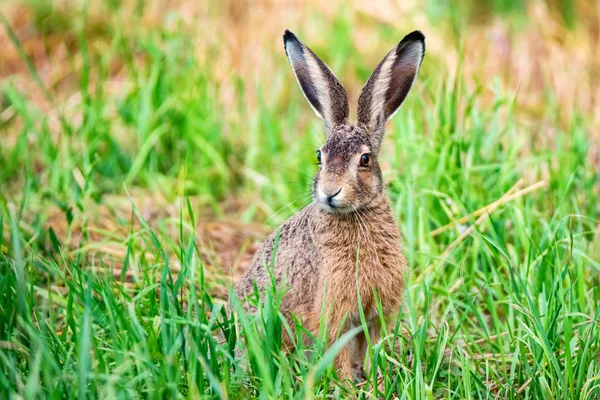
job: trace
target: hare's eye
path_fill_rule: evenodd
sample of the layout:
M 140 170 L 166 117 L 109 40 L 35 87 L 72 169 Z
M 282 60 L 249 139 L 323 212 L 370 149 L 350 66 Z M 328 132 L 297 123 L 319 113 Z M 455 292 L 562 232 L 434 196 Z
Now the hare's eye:
M 317 160 L 320 165 L 321 163 L 321 152 L 319 149 L 317 152 Z
M 362 167 L 366 167 L 368 166 L 370 162 L 370 158 L 369 154 L 363 154 L 361 157 L 360 164 Z

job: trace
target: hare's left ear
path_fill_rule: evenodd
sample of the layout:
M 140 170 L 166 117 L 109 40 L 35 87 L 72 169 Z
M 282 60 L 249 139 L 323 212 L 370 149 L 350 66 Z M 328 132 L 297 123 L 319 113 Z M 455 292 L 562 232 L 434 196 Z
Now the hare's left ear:
M 419 31 L 414 31 L 403 38 L 385 57 L 376 68 L 363 88 L 359 97 L 357 118 L 358 122 L 366 127 L 375 151 L 379 149 L 383 135 L 385 122 L 391 118 L 401 106 L 413 85 L 425 53 L 425 36 Z
M 325 121 L 326 130 L 328 134 L 331 128 L 335 125 L 345 123 L 349 113 L 348 100 L 346 91 L 327 65 L 318 57 L 291 32 L 286 30 L 283 38 L 286 53 L 298 82 L 306 98 L 318 116 Z

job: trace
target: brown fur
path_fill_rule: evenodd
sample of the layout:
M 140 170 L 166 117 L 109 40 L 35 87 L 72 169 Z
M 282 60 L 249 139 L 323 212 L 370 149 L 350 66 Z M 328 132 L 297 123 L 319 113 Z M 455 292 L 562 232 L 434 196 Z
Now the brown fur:
M 366 124 L 351 125 L 345 121 L 347 102 L 345 92 L 340 92 L 341 86 L 331 71 L 318 59 L 310 65 L 305 62 L 304 57 L 317 57 L 290 32 L 284 36 L 287 52 L 301 87 L 318 115 L 334 118 L 326 122 L 327 142 L 321 148 L 321 164 L 312 188 L 313 202 L 285 223 L 279 230 L 278 248 L 274 255 L 275 233 L 270 235 L 255 255 L 250 267 L 236 287 L 237 296 L 243 297 L 253 292 L 254 285 L 263 290 L 271 284 L 271 278 L 265 266 L 274 265 L 273 274 L 278 285 L 285 284 L 287 290 L 283 296 L 281 310 L 286 315 L 296 314 L 310 332 L 317 336 L 323 309 L 325 313 L 329 340 L 360 324 L 357 287 L 366 319 L 372 321 L 378 318 L 376 296 L 380 299 L 384 316 L 392 316 L 398 313 L 403 298 L 406 261 L 400 246 L 400 234 L 383 184 L 381 172 L 377 159 L 381 135 Z M 362 365 L 366 348 L 365 335 L 359 335 L 336 357 L 336 365 L 343 378 L 351 378 L 353 365 Z M 359 114 L 371 115 L 374 104 L 359 103 Z M 372 323 L 370 329 L 373 342 L 379 341 L 379 323 Z M 386 99 L 381 111 L 382 119 L 392 112 Z M 371 78 L 364 90 L 371 90 L 378 83 Z M 398 46 L 418 46 L 420 41 L 407 43 L 404 39 Z M 369 165 L 361 165 L 361 156 L 369 155 Z M 376 96 L 369 93 L 360 96 L 365 101 L 369 101 Z M 399 60 L 406 63 L 411 62 L 420 64 L 420 60 Z M 322 110 L 323 104 L 328 104 L 334 109 Z M 290 347 L 292 342 L 286 336 L 285 343 Z M 317 81 L 326 87 L 313 87 Z M 312 69 L 315 65 L 323 70 L 317 72 Z M 394 82 L 393 76 L 388 80 L 391 87 Z M 403 83 L 403 91 L 411 88 Z M 376 72 L 382 74 L 381 67 L 381 63 Z M 397 93 L 390 98 L 397 99 Z

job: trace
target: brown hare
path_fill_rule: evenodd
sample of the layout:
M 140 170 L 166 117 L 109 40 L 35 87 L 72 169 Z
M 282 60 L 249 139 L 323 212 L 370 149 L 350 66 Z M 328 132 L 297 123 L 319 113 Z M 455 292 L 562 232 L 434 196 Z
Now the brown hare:
M 379 340 L 377 297 L 381 301 L 384 317 L 399 313 L 404 291 L 404 275 L 407 265 L 400 246 L 400 234 L 383 182 L 378 157 L 386 123 L 401 106 L 414 83 L 425 53 L 425 36 L 418 30 L 407 35 L 385 57 L 375 69 L 362 90 L 358 100 L 357 123 L 350 123 L 348 99 L 344 88 L 329 68 L 289 30 L 283 36 L 285 50 L 297 80 L 306 98 L 316 113 L 325 122 L 326 142 L 317 152 L 319 168 L 312 186 L 312 202 L 280 227 L 276 254 L 274 248 L 277 234 L 271 234 L 256 253 L 248 270 L 236 286 L 236 294 L 241 298 L 253 293 L 255 287 L 263 289 L 269 286 L 273 275 L 277 284 L 284 284 L 287 289 L 282 300 L 282 311 L 286 316 L 294 315 L 316 336 L 324 311 L 330 343 L 339 335 L 360 324 L 357 288 L 366 318 L 371 321 L 370 334 L 374 343 Z M 353 369 L 363 364 L 366 350 L 366 341 L 363 333 L 355 337 L 337 356 L 335 365 L 341 378 L 352 378 Z M 272 272 L 266 270 L 273 264 Z M 292 345 L 288 337 L 286 343 Z

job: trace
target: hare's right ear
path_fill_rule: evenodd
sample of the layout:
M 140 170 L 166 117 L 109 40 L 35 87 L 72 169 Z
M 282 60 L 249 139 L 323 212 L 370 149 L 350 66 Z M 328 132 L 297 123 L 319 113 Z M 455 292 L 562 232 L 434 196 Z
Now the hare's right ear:
M 366 127 L 376 152 L 380 146 L 384 131 L 385 122 L 390 119 L 401 106 L 413 85 L 425 53 L 425 36 L 419 31 L 414 31 L 406 36 L 387 54 L 374 71 L 363 88 L 359 97 L 357 119 L 359 123 Z
M 294 73 L 301 88 L 306 98 L 318 116 L 325 121 L 327 131 L 335 125 L 346 122 L 349 112 L 348 100 L 346 92 L 341 84 L 326 64 L 322 61 L 290 31 L 286 30 L 283 37 L 285 49 Z

